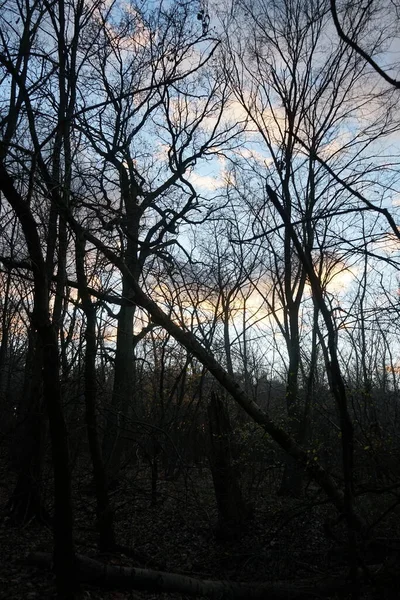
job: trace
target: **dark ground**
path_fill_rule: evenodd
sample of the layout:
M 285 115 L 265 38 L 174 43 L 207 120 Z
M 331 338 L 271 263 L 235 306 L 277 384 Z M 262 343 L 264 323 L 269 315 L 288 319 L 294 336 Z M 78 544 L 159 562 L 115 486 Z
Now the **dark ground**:
M 317 492 L 309 490 L 302 500 L 293 500 L 276 496 L 275 491 L 261 485 L 249 495 L 254 508 L 254 517 L 247 525 L 240 540 L 225 542 L 217 541 L 215 534 L 217 515 L 211 479 L 207 468 L 201 474 L 195 468 L 185 477 L 181 475 L 176 481 L 159 480 L 157 504 L 152 507 L 148 471 L 144 469 L 140 472 L 126 473 L 118 489 L 113 492 L 113 504 L 117 507 L 116 526 L 118 543 L 133 549 L 135 553 L 133 558 L 121 553 L 99 556 L 96 547 L 96 534 L 94 530 L 94 497 L 90 494 L 90 473 L 82 472 L 79 478 L 75 477 L 75 535 L 77 552 L 109 563 L 160 569 L 183 574 L 202 579 L 222 579 L 252 583 L 313 577 L 323 572 L 333 573 L 337 569 L 343 568 L 343 552 L 335 551 L 336 543 L 327 539 L 323 526 L 326 516 L 335 514 Z M 29 553 L 37 551 L 51 552 L 51 531 L 33 521 L 22 527 L 15 527 L 2 510 L 0 525 L 0 598 L 10 600 L 54 598 L 54 579 L 52 573 L 25 566 L 23 561 Z M 84 585 L 82 589 L 82 598 L 112 600 L 173 598 L 179 600 L 186 597 L 178 594 L 163 594 L 111 591 Z M 4 507 L 14 483 L 4 467 L 1 471 L 0 506 Z M 341 537 L 340 524 L 335 532 Z

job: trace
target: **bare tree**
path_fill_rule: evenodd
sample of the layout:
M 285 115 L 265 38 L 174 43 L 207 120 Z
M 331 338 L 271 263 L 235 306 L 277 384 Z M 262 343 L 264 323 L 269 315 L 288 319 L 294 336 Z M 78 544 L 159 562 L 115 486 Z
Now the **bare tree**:
M 342 225 L 344 215 L 359 218 L 360 207 L 381 213 L 400 239 L 392 214 L 366 200 L 361 191 L 379 171 L 368 163 L 367 148 L 393 129 L 391 108 L 385 94 L 374 94 L 359 54 L 345 43 L 327 42 L 328 4 L 319 0 L 308 5 L 296 0 L 234 5 L 233 26 L 245 23 L 246 47 L 227 36 L 223 54 L 216 60 L 222 44 L 213 38 L 204 9 L 187 3 L 131 6 L 79 0 L 21 4 L 16 0 L 5 9 L 0 28 L 1 102 L 0 189 L 23 234 L 23 261 L 5 255 L 1 261 L 12 269 L 23 268 L 33 280 L 32 343 L 35 347 L 37 398 L 42 384 L 51 440 L 55 489 L 54 545 L 58 595 L 73 597 L 76 579 L 69 449 L 59 374 L 61 356 L 64 374 L 84 355 L 86 419 L 97 490 L 97 508 L 103 548 L 113 544 L 112 516 L 107 495 L 107 476 L 118 474 L 124 449 L 122 434 L 135 419 L 135 389 L 139 348 L 149 332 L 154 361 L 164 360 L 156 374 L 158 387 L 169 387 L 168 365 L 178 343 L 185 349 L 176 354 L 179 373 L 172 373 L 171 390 L 159 389 L 153 405 L 145 407 L 150 418 L 160 417 L 160 430 L 166 430 L 165 407 L 185 398 L 189 367 L 201 363 L 227 393 L 320 487 L 346 520 L 353 563 L 356 568 L 357 535 L 368 530 L 354 503 L 354 431 L 340 348 L 342 316 L 325 274 L 343 262 L 357 245 Z M 307 436 L 293 425 L 289 433 L 255 402 L 249 360 L 253 321 L 247 307 L 253 291 L 267 280 L 273 292 L 264 294 L 264 304 L 283 335 L 289 419 L 295 420 L 300 405 L 304 422 L 309 418 L 310 406 L 299 404 L 301 373 L 308 402 L 313 392 L 319 347 L 336 405 L 341 437 L 343 487 L 303 446 Z M 237 172 L 226 190 L 226 207 L 233 196 L 237 202 L 226 211 L 195 187 L 197 165 L 218 155 L 230 160 Z M 103 463 L 97 416 L 96 365 L 108 360 L 115 348 L 113 389 L 104 444 L 109 473 Z M 182 240 L 188 226 L 205 227 L 219 209 L 224 231 L 214 228 L 215 249 L 201 266 L 180 259 L 189 253 Z M 158 589 L 221 591 L 222 587 L 138 572 L 128 577 L 144 578 Z M 151 463 L 155 502 L 159 446 L 147 427 L 144 437 Z M 96 344 L 97 318 L 102 332 L 109 326 L 111 343 Z M 309 310 L 310 332 L 302 333 L 302 305 Z M 212 314 L 202 321 L 207 294 L 214 302 Z M 361 331 L 362 350 L 368 349 L 364 313 Z M 235 325 L 235 301 L 240 302 L 241 325 Z M 370 381 L 366 357 L 360 362 L 364 379 Z M 256 137 L 262 148 L 261 160 L 251 148 Z M 243 389 L 236 372 L 236 364 L 244 368 Z M 259 595 L 259 591 L 245 588 L 231 593 Z M 364 312 L 366 276 L 359 295 Z M 75 326 L 81 328 L 80 340 L 72 341 Z M 251 150 L 238 157 L 245 141 Z M 371 103 L 375 114 L 364 114 Z M 68 291 L 78 289 L 79 300 Z M 355 133 L 355 118 L 362 124 Z M 109 275 L 99 274 L 100 265 Z
M 387 43 L 391 36 L 398 34 L 399 8 L 395 2 L 386 3 L 384 8 L 386 19 L 384 27 L 384 35 L 381 31 L 377 40 L 371 48 L 371 39 L 358 41 L 361 33 L 362 35 L 362 25 L 366 17 L 371 20 L 372 28 L 379 19 L 381 28 L 383 9 L 383 4 L 378 5 L 370 0 L 358 3 L 351 7 L 344 5 L 343 10 L 345 23 L 349 28 L 346 33 L 341 23 L 336 0 L 330 0 L 330 5 L 332 17 L 338 34 L 343 41 L 366 61 L 383 80 L 395 88 L 400 90 L 400 80 L 390 75 L 388 71 L 381 67 L 373 55 L 380 49 L 383 39 Z M 394 16 L 394 21 L 390 22 L 390 16 Z M 367 47 L 361 47 L 367 42 Z
M 321 58 L 320 52 L 325 44 L 324 36 L 327 25 L 326 2 L 313 2 L 312 13 L 298 2 L 260 2 L 249 8 L 246 3 L 237 3 L 237 19 L 245 19 L 250 42 L 245 47 L 239 38 L 235 38 L 236 19 L 227 27 L 226 42 L 227 55 L 233 58 L 226 68 L 238 101 L 253 123 L 265 147 L 264 162 L 262 157 L 248 166 L 248 171 L 267 172 L 267 196 L 261 188 L 259 203 L 249 200 L 249 207 L 254 219 L 258 240 L 264 231 L 269 254 L 274 258 L 270 266 L 275 285 L 272 299 L 282 307 L 280 312 L 267 300 L 277 320 L 287 347 L 287 408 L 294 435 L 304 436 L 300 433 L 304 420 L 299 411 L 299 376 L 301 367 L 300 308 L 306 297 L 306 282 L 311 283 L 307 268 L 299 253 L 298 243 L 309 264 L 314 262 L 313 251 L 316 244 L 316 236 L 323 237 L 321 216 L 328 212 L 337 213 L 343 201 L 315 159 L 313 152 L 329 152 L 333 137 L 354 111 L 361 109 L 367 97 L 356 99 L 364 74 L 356 55 L 348 54 L 345 44 L 331 47 L 327 58 Z M 347 166 L 357 145 L 357 151 L 383 130 L 384 122 L 384 118 L 374 131 L 367 125 L 350 143 L 337 141 L 331 152 L 338 162 L 345 153 Z M 297 482 L 286 471 L 281 491 L 298 490 L 301 481 L 296 476 Z M 304 156 L 297 145 L 300 134 L 308 139 L 309 154 Z M 277 254 L 277 239 L 282 253 Z M 278 226 L 285 213 L 282 229 Z M 292 465 L 292 473 L 300 474 Z M 279 209 L 278 198 L 274 191 L 279 189 Z
M 123 20 L 117 25 L 115 9 L 99 9 L 96 14 L 92 40 L 94 52 L 88 57 L 85 69 L 91 72 L 82 79 L 82 89 L 87 90 L 77 117 L 77 126 L 90 146 L 89 170 L 82 171 L 83 180 L 96 169 L 99 159 L 102 164 L 100 178 L 96 184 L 97 202 L 80 199 L 96 222 L 102 226 L 113 246 L 120 243 L 130 270 L 137 278 L 145 277 L 147 261 L 155 253 L 168 259 L 168 249 L 175 241 L 180 225 L 191 219 L 191 214 L 199 209 L 199 199 L 187 176 L 201 158 L 210 156 L 229 143 L 240 128 L 222 121 L 222 113 L 227 97 L 227 87 L 225 82 L 206 73 L 207 64 L 215 54 L 218 44 L 208 36 L 189 5 L 183 4 L 151 11 L 144 7 L 131 12 L 125 10 Z M 132 341 L 135 307 L 132 302 L 121 305 L 118 317 L 113 394 L 104 442 L 104 450 L 110 475 L 117 480 L 122 448 L 116 420 L 124 418 L 132 404 L 134 350 Z M 122 276 L 121 293 L 124 298 L 131 298 L 132 289 Z M 101 102 L 90 103 L 94 77 Z M 96 23 L 108 23 L 109 27 L 98 28 Z M 196 47 L 200 43 L 203 49 L 196 55 Z M 143 144 L 150 146 L 143 152 Z

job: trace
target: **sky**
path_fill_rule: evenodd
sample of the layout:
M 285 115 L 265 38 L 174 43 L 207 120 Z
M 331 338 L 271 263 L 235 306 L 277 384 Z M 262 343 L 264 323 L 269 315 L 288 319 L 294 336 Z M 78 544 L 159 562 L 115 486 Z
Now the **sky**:
M 217 62 L 223 57 L 217 51 L 211 64 L 217 69 L 203 70 L 200 79 L 200 96 L 194 80 L 185 87 L 183 83 L 173 87 L 168 98 L 168 109 L 161 103 L 131 145 L 133 163 L 152 180 L 153 189 L 159 174 L 161 181 L 168 169 L 162 170 L 180 124 L 192 125 L 207 104 L 207 93 L 212 90 L 221 96 L 226 94 L 225 79 L 220 80 L 223 65 L 229 74 L 232 91 L 221 117 L 217 108 L 209 113 L 190 138 L 185 131 L 177 134 L 176 143 L 185 145 L 183 156 L 199 148 L 215 126 L 229 132 L 229 126 L 236 126 L 237 137 L 232 144 L 210 145 L 207 158 L 188 168 L 186 175 L 205 209 L 221 205 L 228 192 L 246 227 L 253 228 L 258 236 L 262 225 L 269 229 L 277 224 L 276 218 L 265 204 L 265 182 L 271 182 L 279 192 L 280 178 L 272 154 L 280 155 L 279 143 L 286 125 L 285 109 L 276 92 L 265 84 L 273 82 L 272 66 L 290 94 L 290 79 L 283 55 L 279 56 L 279 43 L 274 50 L 263 49 L 262 28 L 258 30 L 258 47 L 251 48 L 253 40 L 244 21 L 232 26 L 233 57 L 227 66 Z M 370 128 L 377 125 L 371 114 L 377 115 L 379 101 L 363 103 L 368 81 L 365 77 L 356 86 L 356 93 L 348 99 L 349 105 L 358 103 L 358 108 L 342 123 L 333 123 L 331 130 L 327 131 L 318 153 L 344 177 L 351 177 L 354 185 L 367 192 L 369 200 L 391 208 L 396 216 L 400 210 L 400 191 L 398 183 L 398 159 L 400 148 L 400 130 L 397 122 L 390 136 L 366 146 L 351 147 L 357 134 L 364 129 L 368 119 Z M 342 235 L 339 245 L 332 250 L 339 262 L 326 288 L 330 302 L 347 310 L 352 306 L 362 275 L 362 253 L 357 255 L 351 245 L 353 238 L 358 245 L 362 222 L 361 214 L 331 219 L 330 243 Z M 131 56 L 131 69 L 123 73 L 122 87 L 139 75 L 141 66 L 148 57 L 152 37 L 137 12 L 130 8 L 130 13 L 136 25 L 135 33 L 121 42 L 118 55 L 106 62 L 106 71 L 110 82 L 119 89 L 121 74 L 116 67 Z M 381 278 L 391 285 L 396 272 L 399 255 L 399 242 L 389 233 L 385 221 L 370 218 L 367 224 L 372 234 L 368 250 L 374 254 L 369 263 L 368 277 L 371 282 Z M 323 120 L 313 108 L 319 82 L 323 80 L 322 63 L 330 58 L 321 51 L 327 48 L 334 33 L 329 25 L 310 77 L 309 118 L 299 125 L 299 137 L 306 140 L 312 125 Z M 307 174 L 302 148 L 298 143 L 293 161 L 292 195 L 301 198 L 294 210 L 295 216 L 301 216 L 302 202 L 306 196 Z M 260 321 L 262 301 L 258 292 L 253 290 L 248 301 L 247 310 L 257 323 L 257 332 L 264 327 L 271 327 L 267 317 Z M 221 5 L 203 4 L 203 9 L 211 14 L 209 37 L 219 35 L 222 12 Z M 336 204 L 335 192 L 321 191 L 320 208 L 347 206 L 349 201 L 345 199 Z M 207 43 L 203 39 L 181 64 L 180 69 L 187 68 L 206 52 Z M 395 64 L 400 53 L 400 44 L 396 39 L 380 58 L 381 62 Z M 189 226 L 182 226 L 177 240 L 188 251 L 194 238 L 190 235 Z M 175 189 L 174 194 L 162 198 L 161 208 L 167 211 L 169 202 L 180 203 L 179 190 Z M 322 113 L 329 113 L 330 87 L 318 101 Z M 148 230 L 161 213 L 148 211 L 147 221 L 143 223 L 143 233 Z M 279 250 L 279 234 L 269 233 L 265 245 Z M 232 336 L 236 335 L 241 325 L 240 304 L 235 309 L 239 316 L 232 321 Z M 98 116 L 93 112 L 87 120 L 94 136 Z M 152 74 L 156 77 L 172 62 L 165 59 Z M 94 87 L 93 97 L 89 94 L 79 101 L 93 101 L 100 92 Z M 81 154 L 89 162 L 96 153 L 92 149 Z M 362 183 L 360 176 L 366 164 L 370 172 Z M 262 277 L 267 286 L 270 280 L 267 266 Z M 310 291 L 306 285 L 304 305 L 308 306 Z M 109 132 L 105 127 L 108 144 L 113 137 L 112 125 Z M 113 106 L 104 112 L 104 118 L 111 118 Z M 148 81 L 151 73 L 143 69 L 143 81 Z M 139 93 L 132 101 L 132 106 L 141 101 Z M 146 105 L 136 116 L 137 123 L 145 111 Z M 167 111 L 171 122 L 169 128 L 165 126 Z M 341 110 L 345 111 L 347 98 L 341 104 Z M 113 36 L 113 26 L 109 24 L 108 33 Z M 257 65 L 257 48 L 262 59 Z M 387 257 L 393 261 L 393 266 L 384 261 Z M 220 49 L 228 48 L 225 40 Z M 345 164 L 351 156 L 353 164 Z M 202 309 L 208 310 L 206 301 Z M 200 211 L 199 219 L 206 213 Z M 49 33 L 42 32 L 42 39 Z M 107 143 L 99 139 L 99 145 Z M 308 61 L 302 57 L 303 65 Z M 253 119 L 248 119 L 249 111 Z

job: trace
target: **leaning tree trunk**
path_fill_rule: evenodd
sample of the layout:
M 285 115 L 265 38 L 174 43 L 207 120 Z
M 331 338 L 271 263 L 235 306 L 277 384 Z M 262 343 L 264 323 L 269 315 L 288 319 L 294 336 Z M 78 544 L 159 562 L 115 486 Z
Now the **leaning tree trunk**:
M 349 583 L 347 571 L 342 570 L 331 575 L 320 573 L 312 578 L 283 581 L 248 583 L 197 579 L 179 574 L 140 568 L 106 564 L 85 556 L 77 555 L 79 579 L 89 584 L 108 589 L 127 591 L 138 590 L 158 594 L 179 594 L 185 597 L 196 597 L 217 599 L 228 598 L 232 600 L 306 600 L 313 598 L 343 597 L 353 590 Z M 390 566 L 374 565 L 370 572 L 362 573 L 356 583 L 355 588 L 360 589 L 362 585 L 371 586 L 371 575 L 373 575 L 374 588 L 384 593 L 385 584 L 399 584 L 398 570 Z M 27 557 L 26 565 L 42 568 L 50 568 L 52 555 L 38 552 Z M 269 579 L 274 576 L 273 572 L 267 573 Z M 377 587 L 380 583 L 383 587 Z M 379 598 L 385 597 L 379 594 Z
M 218 526 L 217 530 L 218 536 L 224 539 L 234 538 L 240 534 L 243 526 L 250 513 L 249 508 L 244 501 L 236 472 L 233 465 L 231 446 L 232 436 L 232 430 L 228 414 L 221 400 L 216 393 L 212 391 L 210 403 L 207 408 L 209 424 L 210 451 L 209 456 L 218 511 Z

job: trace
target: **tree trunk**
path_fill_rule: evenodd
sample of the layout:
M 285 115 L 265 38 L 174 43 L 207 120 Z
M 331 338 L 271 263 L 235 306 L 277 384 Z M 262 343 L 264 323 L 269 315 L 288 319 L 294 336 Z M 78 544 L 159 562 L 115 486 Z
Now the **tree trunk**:
M 298 386 L 298 378 L 299 374 L 300 358 L 298 314 L 298 303 L 288 299 L 290 315 L 289 321 L 290 331 L 287 343 L 289 358 L 289 362 L 286 389 L 286 397 L 287 411 L 289 419 L 289 429 L 290 433 L 296 441 L 299 441 L 300 425 L 301 419 Z M 297 497 L 301 496 L 303 482 L 304 472 L 290 455 L 286 455 L 284 470 L 280 487 L 279 494 L 288 496 Z
M 111 403 L 107 412 L 106 430 L 103 442 L 103 451 L 109 484 L 117 482 L 120 469 L 124 443 L 123 436 L 123 429 L 125 425 L 125 419 L 132 403 L 133 391 L 134 350 L 133 343 L 133 322 L 135 311 L 135 305 L 121 306 L 118 317 L 116 350 L 113 391 Z
M 7 358 L 10 326 L 9 305 L 9 297 L 11 281 L 11 268 L 8 269 L 6 283 L 4 291 L 3 306 L 3 310 L 1 318 L 1 332 L 0 355 L 0 405 L 3 406 L 6 395 L 9 366 Z
M 93 475 L 97 502 L 96 506 L 97 526 L 99 533 L 99 548 L 101 552 L 115 548 L 115 539 L 113 521 L 113 512 L 109 502 L 107 478 L 99 436 L 97 416 L 96 352 L 96 310 L 91 300 L 87 287 L 87 282 L 84 267 L 85 244 L 83 239 L 76 239 L 76 263 L 79 288 L 86 320 L 85 339 L 86 343 L 84 377 L 85 399 L 85 416 L 90 453 L 93 467 Z
M 212 391 L 210 403 L 207 408 L 209 423 L 210 453 L 209 457 L 218 511 L 218 526 L 217 530 L 218 536 L 224 539 L 234 538 L 240 535 L 242 527 L 249 516 L 250 511 L 243 499 L 237 475 L 233 466 L 231 447 L 232 430 L 227 412 L 222 402 L 216 393 Z
M 126 418 L 133 404 L 133 371 L 135 367 L 134 358 L 134 345 L 133 326 L 136 307 L 133 303 L 121 306 L 118 317 L 113 393 L 107 417 L 106 431 L 103 443 L 103 449 L 109 484 L 117 482 L 124 448 L 123 429 L 126 425 Z M 129 177 L 123 164 L 117 161 L 119 173 L 121 192 L 130 234 L 127 238 L 125 248 L 123 252 L 127 267 L 133 276 L 138 278 L 143 264 L 139 265 L 138 258 L 138 252 L 139 224 L 143 209 L 139 206 L 138 197 L 139 189 L 134 178 Z M 122 297 L 127 299 L 133 296 L 132 286 L 128 276 L 122 273 Z
M 41 344 L 34 332 L 29 331 L 29 343 L 26 360 L 22 399 L 18 416 L 19 425 L 17 427 L 12 452 L 12 463 L 18 474 L 16 485 L 7 504 L 14 525 L 22 525 L 28 522 L 33 518 L 37 518 L 39 522 L 49 524 L 50 518 L 43 505 L 42 494 L 43 447 L 45 432 L 45 416 L 43 412 L 42 368 L 43 362 Z
M 18 217 L 24 234 L 30 257 L 34 282 L 34 306 L 32 316 L 32 326 L 36 331 L 43 351 L 43 363 L 42 374 L 44 403 L 47 411 L 51 443 L 54 479 L 54 517 L 53 521 L 54 543 L 54 561 L 58 594 L 60 598 L 73 598 L 76 587 L 75 553 L 73 539 L 73 521 L 71 479 L 67 431 L 64 417 L 59 376 L 59 355 L 57 334 L 50 320 L 49 311 L 49 284 L 37 226 L 28 203 L 16 190 L 12 179 L 0 160 L 0 187 Z
M 75 568 L 75 557 L 73 535 L 73 520 L 71 479 L 67 430 L 63 413 L 59 375 L 59 360 L 57 338 L 56 333 L 47 315 L 46 322 L 40 324 L 38 330 L 43 346 L 43 380 L 44 398 L 49 420 L 54 476 L 54 520 L 53 524 L 54 538 L 54 559 L 58 594 L 60 598 L 73 598 L 76 589 Z
M 348 579 L 347 572 L 337 573 L 335 577 L 323 574 L 313 578 L 293 581 L 279 581 L 271 583 L 258 582 L 253 584 L 228 581 L 202 580 L 179 574 L 132 567 L 127 567 L 116 565 L 108 565 L 85 556 L 77 555 L 79 579 L 89 584 L 117 590 L 142 590 L 155 593 L 177 593 L 187 596 L 198 596 L 217 599 L 226 598 L 233 600 L 285 600 L 308 600 L 314 597 L 331 597 L 337 594 L 351 593 L 352 586 Z M 51 564 L 51 555 L 44 553 L 36 553 L 28 557 L 26 564 L 48 569 Z M 392 581 L 399 580 L 398 571 L 392 574 Z M 359 589 L 364 582 L 360 579 L 355 585 Z M 373 569 L 379 576 L 380 580 L 385 579 L 377 569 Z M 390 576 L 385 569 L 386 578 Z M 273 573 L 269 573 L 269 577 L 273 577 Z

